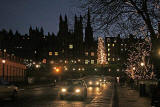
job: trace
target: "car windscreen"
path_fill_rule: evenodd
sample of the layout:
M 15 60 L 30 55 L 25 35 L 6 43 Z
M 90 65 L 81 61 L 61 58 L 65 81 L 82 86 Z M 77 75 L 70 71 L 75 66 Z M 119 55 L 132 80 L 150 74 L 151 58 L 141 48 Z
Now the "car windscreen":
M 65 85 L 74 85 L 72 86 L 82 85 L 82 82 L 78 80 L 69 80 L 65 82 Z

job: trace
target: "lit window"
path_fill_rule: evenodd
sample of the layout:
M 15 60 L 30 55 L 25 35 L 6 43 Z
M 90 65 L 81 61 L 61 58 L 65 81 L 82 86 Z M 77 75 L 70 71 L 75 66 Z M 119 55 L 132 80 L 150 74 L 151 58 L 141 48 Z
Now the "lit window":
M 55 61 L 50 61 L 51 64 L 55 63 L 53 62 Z
M 116 44 L 112 44 L 113 48 L 115 45 Z
M 85 60 L 85 64 L 88 64 L 90 62 L 87 60 Z
M 49 56 L 52 56 L 52 52 L 49 52 Z
M 91 64 L 94 64 L 94 60 L 91 60 Z
M 67 59 L 66 61 L 65 59 L 65 63 L 68 63 Z
M 120 45 L 123 46 L 123 44 Z
M 110 45 L 111 44 L 108 44 L 108 48 Z
M 110 58 L 108 58 L 108 61 L 110 61 Z
M 118 72 L 121 70 L 117 69 Z
M 115 43 L 118 41 L 114 40 L 114 44 Z
M 79 62 L 82 60 L 78 59 L 78 63 Z
M 91 56 L 94 56 L 94 52 L 91 52 Z
M 123 51 L 123 49 L 120 50 Z
M 34 53 L 37 54 L 37 51 L 35 49 Z
M 85 55 L 88 56 L 88 52 L 85 52 Z
M 108 53 L 108 56 L 110 56 L 110 53 Z
M 77 69 L 73 68 L 73 72 L 74 71 Z
M 120 58 L 117 59 L 120 60 Z
M 55 56 L 58 56 L 58 52 L 55 52 Z
M 115 58 L 113 58 L 113 61 L 115 61 Z
M 110 51 L 110 48 L 108 48 L 108 51 Z
M 70 44 L 69 47 L 69 49 L 73 49 L 73 44 Z

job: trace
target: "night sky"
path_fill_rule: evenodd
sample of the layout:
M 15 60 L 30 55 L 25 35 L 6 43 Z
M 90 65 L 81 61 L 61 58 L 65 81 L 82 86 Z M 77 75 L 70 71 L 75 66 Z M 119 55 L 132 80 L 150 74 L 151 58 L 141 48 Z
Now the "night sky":
M 80 14 L 80 12 L 78 8 L 77 9 L 79 3 L 78 0 L 4 0 L 0 2 L 0 30 L 3 29 L 3 28 L 8 30 L 11 29 L 15 32 L 15 30 L 17 30 L 22 34 L 28 33 L 28 30 L 30 26 L 33 26 L 33 28 L 42 26 L 44 29 L 45 34 L 48 32 L 53 32 L 57 35 L 58 29 L 59 20 L 59 16 L 61 13 L 63 17 L 65 14 L 69 17 L 69 21 L 72 26 L 73 22 L 74 14 Z

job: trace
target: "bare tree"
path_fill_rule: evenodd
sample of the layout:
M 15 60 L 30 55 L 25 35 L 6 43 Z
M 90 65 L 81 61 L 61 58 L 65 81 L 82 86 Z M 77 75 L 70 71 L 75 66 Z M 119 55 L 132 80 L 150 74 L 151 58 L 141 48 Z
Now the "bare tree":
M 129 58 L 128 58 L 126 63 L 127 67 L 126 72 L 131 78 L 139 80 L 140 79 L 153 79 L 154 75 L 153 76 L 152 65 L 150 61 L 151 57 L 150 58 L 151 50 L 151 40 L 147 37 L 144 39 L 143 39 L 135 44 L 134 44 L 129 48 L 131 49 L 129 53 Z
M 158 21 L 160 21 L 160 0 L 80 0 L 82 4 L 82 8 L 84 9 L 88 9 L 89 8 L 91 13 L 93 17 L 93 19 L 96 29 L 106 31 L 110 34 L 116 35 L 115 34 L 115 33 L 119 33 L 124 34 L 129 33 L 133 33 L 134 35 L 138 33 L 140 34 L 142 31 L 147 33 L 148 31 L 151 36 L 151 38 L 156 38 L 156 34 Z

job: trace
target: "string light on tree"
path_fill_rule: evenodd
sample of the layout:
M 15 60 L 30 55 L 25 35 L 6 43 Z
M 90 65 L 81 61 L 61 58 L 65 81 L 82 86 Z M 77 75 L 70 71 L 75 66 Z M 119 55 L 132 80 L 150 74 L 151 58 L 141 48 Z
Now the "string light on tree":
M 97 49 L 98 61 L 97 59 L 98 64 L 107 64 L 106 57 L 106 51 L 104 41 L 102 37 L 98 37 L 98 51 Z

